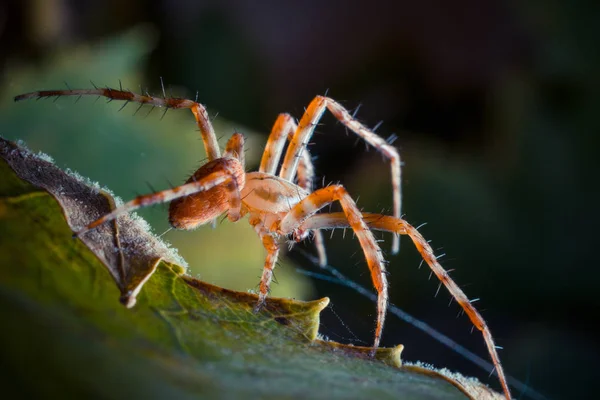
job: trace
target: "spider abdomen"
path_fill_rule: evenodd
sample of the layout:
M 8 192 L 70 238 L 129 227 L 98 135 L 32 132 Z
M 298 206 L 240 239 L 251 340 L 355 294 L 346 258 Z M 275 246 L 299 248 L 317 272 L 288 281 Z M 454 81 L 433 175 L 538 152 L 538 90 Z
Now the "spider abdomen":
M 209 162 L 198 169 L 185 183 L 199 182 L 204 178 L 216 172 L 222 171 L 234 176 L 236 185 L 221 184 L 207 190 L 192 194 L 188 196 L 173 200 L 170 204 L 169 209 L 169 222 L 174 228 L 187 230 L 195 228 L 212 220 L 227 211 L 230 207 L 231 194 L 232 190 L 238 190 L 244 187 L 245 179 L 245 174 L 242 166 L 238 159 L 224 157 Z

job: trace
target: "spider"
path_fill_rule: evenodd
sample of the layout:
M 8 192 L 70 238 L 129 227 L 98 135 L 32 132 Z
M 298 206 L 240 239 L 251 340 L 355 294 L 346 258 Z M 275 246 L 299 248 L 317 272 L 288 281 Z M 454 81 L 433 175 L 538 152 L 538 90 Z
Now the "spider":
M 266 144 L 258 172 L 245 172 L 244 136 L 235 132 L 228 141 L 222 155 L 205 107 L 196 101 L 166 96 L 163 88 L 163 98 L 142 94 L 137 94 L 125 89 L 99 88 L 95 84 L 93 89 L 44 90 L 18 95 L 15 100 L 68 96 L 102 96 L 112 100 L 131 102 L 169 109 L 190 109 L 196 120 L 208 159 L 183 185 L 137 197 L 77 231 L 74 236 L 79 236 L 121 215 L 149 205 L 169 202 L 169 222 L 174 228 L 189 230 L 212 221 L 224 213 L 233 223 L 246 215 L 268 253 L 259 285 L 258 301 L 254 310 L 259 310 L 266 300 L 280 248 L 279 239 L 289 237 L 299 243 L 313 234 L 321 266 L 327 263 L 321 230 L 336 228 L 352 228 L 364 253 L 374 286 L 378 294 L 376 323 L 373 352 L 380 344 L 388 304 L 388 288 L 384 256 L 371 230 L 380 230 L 393 233 L 392 253 L 399 251 L 399 235 L 409 236 L 424 260 L 468 316 L 475 327 L 481 331 L 507 400 L 511 398 L 506 378 L 489 327 L 472 303 L 439 263 L 431 247 L 417 229 L 401 218 L 401 163 L 398 151 L 385 140 L 356 120 L 342 105 L 331 98 L 319 95 L 312 100 L 298 123 L 288 114 L 280 114 L 276 120 Z M 313 189 L 314 169 L 307 146 L 317 124 L 326 110 L 345 126 L 386 157 L 390 161 L 393 196 L 393 216 L 361 212 L 344 187 L 339 184 Z M 322 208 L 336 201 L 340 203 L 343 212 L 317 213 Z M 283 156 L 281 168 L 276 172 Z M 287 151 L 283 154 L 287 142 Z

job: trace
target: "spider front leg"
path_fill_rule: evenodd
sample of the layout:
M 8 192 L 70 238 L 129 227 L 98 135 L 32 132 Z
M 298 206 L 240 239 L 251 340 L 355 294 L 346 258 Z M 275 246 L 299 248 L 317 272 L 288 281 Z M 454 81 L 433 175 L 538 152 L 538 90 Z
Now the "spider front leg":
M 179 98 L 167 97 L 163 88 L 163 98 L 155 97 L 148 94 L 137 94 L 126 89 L 100 88 L 94 86 L 94 89 L 43 90 L 19 95 L 14 98 L 14 101 L 20 101 L 34 98 L 38 99 L 43 98 L 67 96 L 100 96 L 108 98 L 109 101 L 116 100 L 126 101 L 122 108 L 130 102 L 139 103 L 141 108 L 145 104 L 155 107 L 161 107 L 167 109 L 190 109 L 194 115 L 202 138 L 207 156 L 209 161 L 215 160 L 220 158 L 220 152 L 216 136 L 205 107 L 201 104 L 195 101 Z
M 439 263 L 428 241 L 419 233 L 417 229 L 403 219 L 372 213 L 365 213 L 361 216 L 370 229 L 386 231 L 396 234 L 409 236 L 422 257 L 439 280 L 447 289 L 468 316 L 473 325 L 482 332 L 483 337 L 497 373 L 506 398 L 510 400 L 511 396 L 506 377 L 490 330 L 485 321 L 462 290 L 452 279 L 447 272 Z M 300 229 L 321 229 L 344 228 L 350 225 L 345 213 L 334 213 L 313 215 L 305 220 Z
M 284 146 L 287 140 L 292 140 L 294 134 L 297 129 L 297 125 L 291 115 L 283 113 L 278 115 L 266 144 L 261 161 L 259 172 L 263 172 L 275 175 L 277 167 L 281 158 Z M 313 182 L 315 174 L 310 152 L 306 149 L 302 153 L 297 170 L 297 185 L 309 192 L 313 192 Z M 324 267 L 327 263 L 327 260 L 322 233 L 318 230 L 314 231 L 314 240 L 319 259 L 319 264 Z M 295 239 L 302 242 L 312 231 L 306 231 Z
M 299 160 L 302 154 L 314 132 L 315 127 L 318 123 L 327 108 L 342 124 L 355 133 L 382 154 L 390 160 L 393 195 L 393 215 L 399 218 L 401 214 L 401 160 L 397 150 L 382 138 L 356 120 L 341 104 L 330 98 L 322 96 L 316 96 L 307 108 L 300 122 L 286 153 L 280 175 L 284 179 L 291 180 L 297 171 Z M 392 247 L 392 252 L 396 254 L 399 250 L 399 235 L 394 235 Z
M 335 201 L 339 201 L 343 209 L 346 222 L 353 230 L 363 250 L 374 286 L 378 293 L 377 312 L 377 321 L 373 348 L 375 349 L 379 346 L 383 330 L 387 308 L 388 294 L 388 286 L 385 268 L 385 262 L 381 250 L 372 233 L 363 219 L 362 215 L 355 203 L 342 185 L 333 185 L 315 191 L 294 206 L 290 211 L 281 221 L 276 232 L 282 235 L 288 235 L 294 233 L 297 229 L 304 230 L 303 222 L 325 206 Z

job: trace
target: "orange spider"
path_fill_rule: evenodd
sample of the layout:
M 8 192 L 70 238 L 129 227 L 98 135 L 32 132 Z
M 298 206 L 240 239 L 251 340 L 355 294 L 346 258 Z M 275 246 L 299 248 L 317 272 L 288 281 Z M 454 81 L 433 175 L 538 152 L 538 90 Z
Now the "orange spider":
M 384 257 L 371 229 L 387 231 L 395 234 L 391 252 L 396 253 L 399 248 L 399 235 L 408 235 L 427 264 L 464 310 L 476 328 L 481 331 L 507 399 L 511 398 L 508 386 L 492 335 L 483 318 L 465 295 L 439 263 L 430 245 L 416 229 L 400 217 L 401 203 L 401 162 L 397 150 L 382 138 L 353 118 L 345 108 L 331 98 L 318 96 L 310 103 L 298 125 L 289 114 L 279 114 L 264 150 L 259 171 L 245 173 L 244 138 L 240 133 L 234 133 L 228 142 L 222 156 L 205 107 L 196 101 L 179 98 L 167 98 L 163 91 L 163 98 L 137 94 L 124 89 L 99 88 L 94 85 L 94 89 L 56 90 L 37 91 L 16 96 L 15 101 L 36 98 L 95 95 L 118 100 L 174 109 L 187 108 L 195 115 L 209 161 L 197 170 L 184 185 L 150 194 L 138 196 L 76 232 L 78 236 L 123 214 L 148 205 L 169 202 L 169 224 L 178 229 L 193 229 L 226 213 L 229 220 L 234 222 L 246 215 L 265 247 L 267 255 L 260 283 L 260 291 L 256 310 L 260 309 L 267 297 L 279 251 L 278 239 L 291 236 L 296 241 L 303 241 L 313 232 L 321 265 L 327 264 L 321 230 L 342 227 L 352 228 L 362 247 L 378 297 L 374 349 L 380 344 L 387 309 L 388 291 Z M 335 118 L 391 161 L 394 217 L 360 212 L 352 198 L 341 185 L 331 185 L 313 191 L 314 168 L 306 146 L 325 110 L 329 110 Z M 316 213 L 336 200 L 341 204 L 343 212 Z M 278 176 L 277 169 L 287 140 L 289 144 Z

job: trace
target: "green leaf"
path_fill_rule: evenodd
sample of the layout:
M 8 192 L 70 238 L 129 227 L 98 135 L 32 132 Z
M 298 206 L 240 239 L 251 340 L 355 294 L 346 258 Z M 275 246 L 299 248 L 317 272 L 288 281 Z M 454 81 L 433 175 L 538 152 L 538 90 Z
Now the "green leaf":
M 205 283 L 185 275 L 185 268 L 176 264 L 177 255 L 149 233 L 138 217 L 127 216 L 87 234 L 82 240 L 71 238 L 73 228 L 105 212 L 114 205 L 108 193 L 63 172 L 49 162 L 32 154 L 12 143 L 0 139 L 0 153 L 5 161 L 0 161 L 0 318 L 0 365 L 5 367 L 0 380 L 4 392 L 14 391 L 23 397 L 162 398 L 364 398 L 443 399 L 464 398 L 465 383 L 417 366 L 402 367 L 400 360 L 401 346 L 391 349 L 379 349 L 374 360 L 369 355 L 370 349 L 343 345 L 317 339 L 320 312 L 329 302 L 327 298 L 309 302 L 270 298 L 261 312 L 253 313 L 257 295 L 228 290 Z M 480 399 L 487 388 L 479 387 L 473 396 Z M 121 298 L 133 308 L 127 308 L 118 303 Z

